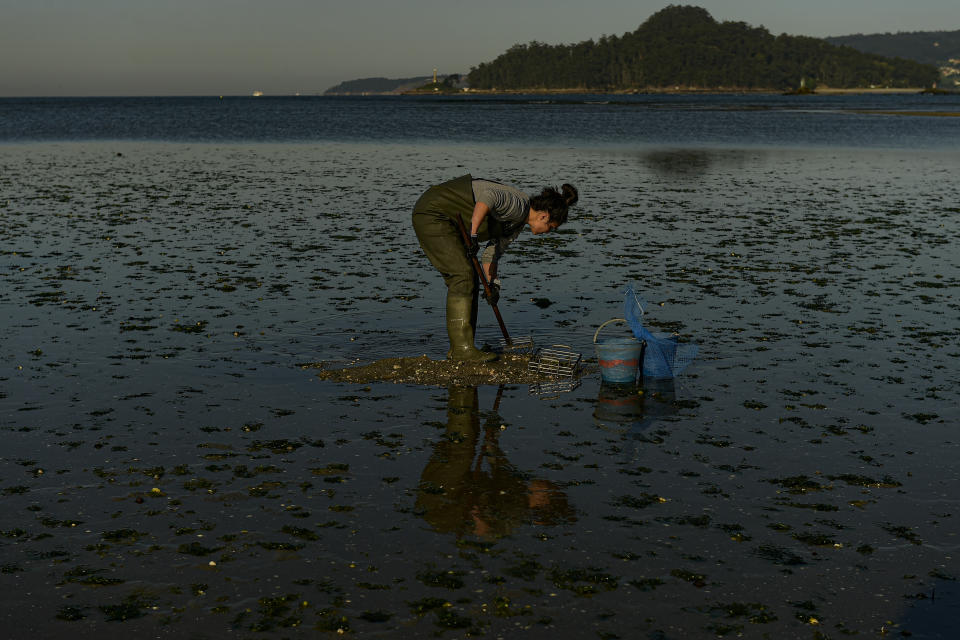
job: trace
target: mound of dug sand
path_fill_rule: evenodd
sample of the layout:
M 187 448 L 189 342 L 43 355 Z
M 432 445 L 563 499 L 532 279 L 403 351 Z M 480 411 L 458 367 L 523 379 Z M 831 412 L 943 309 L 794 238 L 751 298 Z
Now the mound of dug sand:
M 319 379 L 339 382 L 364 383 L 389 382 L 444 386 L 453 385 L 463 386 L 513 384 L 534 384 L 548 382 L 553 378 L 528 371 L 530 356 L 518 354 L 501 354 L 497 360 L 489 363 L 476 363 L 447 360 L 433 360 L 426 356 L 402 358 L 387 358 L 364 365 L 349 367 L 334 367 L 322 362 L 303 365 L 304 368 L 315 368 Z

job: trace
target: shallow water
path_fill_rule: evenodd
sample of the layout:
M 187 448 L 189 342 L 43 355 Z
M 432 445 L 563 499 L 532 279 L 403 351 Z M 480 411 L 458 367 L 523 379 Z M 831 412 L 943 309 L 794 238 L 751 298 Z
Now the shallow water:
M 576 629 L 576 637 L 804 637 L 912 632 L 914 637 L 942 638 L 960 611 L 958 544 L 958 262 L 960 153 L 949 151 L 693 148 L 583 149 L 348 144 L 232 145 L 107 142 L 0 146 L 0 309 L 5 325 L 0 391 L 3 619 L 32 637 L 87 636 L 289 637 L 300 627 L 388 637 L 528 634 L 541 638 Z M 646 323 L 700 344 L 699 360 L 676 383 L 616 390 L 591 377 L 569 393 L 539 395 L 522 386 L 469 389 L 319 382 L 302 362 L 362 363 L 389 356 L 444 355 L 443 284 L 419 251 L 409 223 L 410 207 L 425 186 L 467 172 L 535 189 L 545 180 L 577 183 L 583 197 L 570 225 L 547 237 L 520 236 L 503 266 L 502 312 L 510 330 L 542 344 L 564 343 L 592 358 L 594 332 L 603 321 L 622 315 L 622 287 L 632 282 L 650 303 Z M 492 314 L 482 311 L 483 338 L 498 337 Z
M 926 95 L 918 94 L 786 96 L 762 94 L 636 95 L 343 96 L 66 98 L 0 98 L 0 142 L 127 140 L 197 143 L 304 142 L 355 142 L 413 144 L 419 147 L 463 143 L 475 145 L 544 145 L 564 148 L 594 145 L 631 149 L 640 144 L 703 146 L 827 147 L 956 149 L 960 136 L 960 95 Z

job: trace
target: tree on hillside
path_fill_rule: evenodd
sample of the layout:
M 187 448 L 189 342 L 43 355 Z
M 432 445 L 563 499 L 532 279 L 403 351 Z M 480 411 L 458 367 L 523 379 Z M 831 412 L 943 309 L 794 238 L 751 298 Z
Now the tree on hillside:
M 707 89 L 783 89 L 795 87 L 803 77 L 810 83 L 842 87 L 893 86 L 928 86 L 936 81 L 939 72 L 933 67 L 902 59 L 891 59 L 829 44 L 824 40 L 802 36 L 772 35 L 763 27 L 752 27 L 742 22 L 717 22 L 704 8 L 672 5 L 653 15 L 633 32 L 567 45 L 551 45 L 535 41 L 525 45 L 515 45 L 493 61 L 471 69 L 468 78 L 471 87 L 480 89 L 533 90 L 542 89 L 623 90 L 680 86 Z

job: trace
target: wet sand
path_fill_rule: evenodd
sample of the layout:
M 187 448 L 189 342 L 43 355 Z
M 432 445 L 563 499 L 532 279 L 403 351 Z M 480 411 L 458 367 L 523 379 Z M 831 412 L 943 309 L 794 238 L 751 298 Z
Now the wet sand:
M 574 355 L 569 362 L 547 359 L 535 352 L 526 354 L 503 352 L 503 347 L 489 348 L 499 356 L 495 361 L 488 363 L 462 362 L 444 359 L 432 359 L 426 356 L 414 357 L 385 358 L 368 363 L 351 366 L 338 365 L 330 366 L 323 362 L 303 364 L 303 368 L 317 369 L 317 379 L 354 383 L 380 383 L 384 382 L 442 386 L 517 385 L 533 385 L 556 382 L 562 380 L 577 381 L 589 372 L 589 368 L 577 366 Z
M 391 637 L 733 637 L 947 636 L 959 612 L 958 328 L 960 153 L 827 149 L 562 149 L 342 144 L 238 145 L 97 143 L 0 145 L 0 311 L 2 315 L 0 579 L 6 592 L 0 616 L 17 637 L 293 637 L 299 633 Z M 443 284 L 420 253 L 408 221 L 410 205 L 427 185 L 468 172 L 535 189 L 545 181 L 578 185 L 582 205 L 560 234 L 520 237 L 504 264 L 501 309 L 510 331 L 541 344 L 564 343 L 592 359 L 595 328 L 622 313 L 621 288 L 631 281 L 650 302 L 646 323 L 700 344 L 698 361 L 676 382 L 612 388 L 594 372 L 573 389 L 544 394 L 524 383 L 453 385 L 324 381 L 305 362 L 359 368 L 385 358 L 444 358 Z M 482 341 L 498 337 L 491 313 L 481 309 Z

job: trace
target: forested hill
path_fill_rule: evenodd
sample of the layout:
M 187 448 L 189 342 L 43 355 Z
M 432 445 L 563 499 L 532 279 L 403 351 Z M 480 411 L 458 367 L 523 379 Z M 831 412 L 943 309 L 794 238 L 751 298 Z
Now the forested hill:
M 826 38 L 832 44 L 849 46 L 861 51 L 887 56 L 894 56 L 940 66 L 945 66 L 952 60 L 960 59 L 960 30 L 952 31 L 908 32 L 863 35 L 859 34 Z
M 670 6 L 655 14 L 633 32 L 567 45 L 550 45 L 538 42 L 516 45 L 491 62 L 481 64 L 469 72 L 468 83 L 472 89 L 525 90 L 573 89 L 605 91 L 671 88 L 733 90 L 788 89 L 797 87 L 803 78 L 807 86 L 822 85 L 839 88 L 882 87 L 929 87 L 939 78 L 937 67 L 910 60 L 888 58 L 830 44 L 824 40 L 805 36 L 772 35 L 764 27 L 752 27 L 742 22 L 717 22 L 705 9 L 691 6 Z
M 430 76 L 422 76 L 413 78 L 391 79 L 383 77 L 364 78 L 360 79 L 345 81 L 324 91 L 328 95 L 345 95 L 378 94 L 396 93 L 422 85 L 430 80 Z

